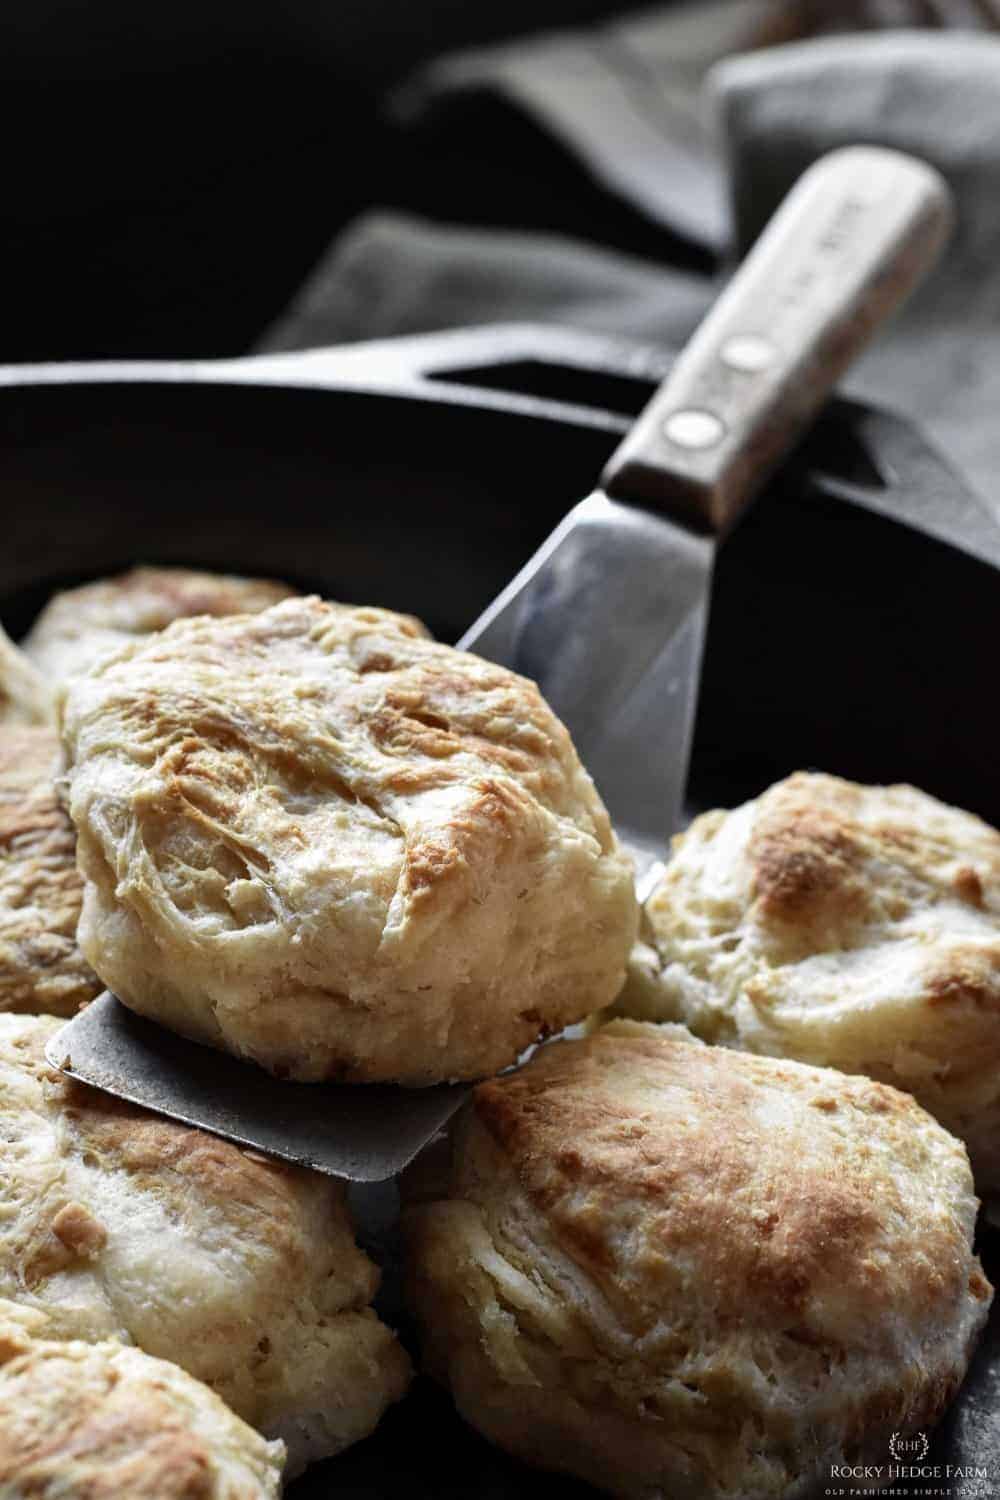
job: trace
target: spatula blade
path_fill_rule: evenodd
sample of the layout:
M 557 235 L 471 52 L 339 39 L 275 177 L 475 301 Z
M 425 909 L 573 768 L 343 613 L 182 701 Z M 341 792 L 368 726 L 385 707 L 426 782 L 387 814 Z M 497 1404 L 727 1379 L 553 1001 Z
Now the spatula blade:
M 469 1094 L 469 1085 L 459 1084 L 410 1089 L 388 1085 L 308 1084 L 278 1080 L 257 1066 L 187 1040 L 133 1013 L 106 990 L 50 1039 L 45 1051 L 49 1063 L 72 1077 L 154 1111 L 287 1161 L 356 1182 L 381 1182 L 398 1174 L 451 1117 Z
M 713 540 L 659 515 L 617 502 L 598 491 L 578 505 L 501 594 L 465 634 L 458 644 L 535 680 L 552 708 L 568 727 L 582 761 L 594 777 L 619 836 L 635 859 L 640 890 L 665 855 L 669 836 L 679 827 L 696 704 L 714 553 Z

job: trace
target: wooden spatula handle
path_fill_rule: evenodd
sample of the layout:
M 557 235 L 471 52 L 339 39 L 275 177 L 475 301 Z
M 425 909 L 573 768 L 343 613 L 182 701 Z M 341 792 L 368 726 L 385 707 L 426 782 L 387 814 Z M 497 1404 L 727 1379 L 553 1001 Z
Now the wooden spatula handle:
M 607 464 L 602 485 L 613 497 L 655 505 L 692 524 L 719 533 L 726 530 L 820 406 L 843 371 L 934 262 L 953 221 L 950 194 L 941 176 L 929 165 L 892 150 L 859 145 L 838 150 L 817 161 L 801 177 L 679 357 L 670 374 Z

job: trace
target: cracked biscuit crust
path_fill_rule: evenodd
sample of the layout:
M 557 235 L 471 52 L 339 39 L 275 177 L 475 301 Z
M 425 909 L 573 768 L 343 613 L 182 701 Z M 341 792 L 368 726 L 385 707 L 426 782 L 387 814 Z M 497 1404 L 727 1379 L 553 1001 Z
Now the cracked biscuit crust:
M 53 780 L 60 766 L 59 741 L 53 729 L 0 725 L 0 1011 L 43 1012 L 68 1017 L 103 988 L 78 949 L 76 931 L 82 900 L 82 883 L 76 867 L 74 828 L 58 800 Z
M 630 864 L 615 842 L 608 816 L 569 739 L 533 684 L 501 667 L 429 640 L 416 621 L 383 610 L 342 606 L 309 599 L 290 601 L 257 615 L 185 621 L 113 658 L 71 686 L 65 705 L 64 738 L 70 764 L 70 804 L 86 886 L 79 942 L 104 981 L 126 1004 L 182 1032 L 297 1079 L 395 1080 L 414 1085 L 494 1073 L 539 1037 L 609 1003 L 620 987 L 638 919 Z
M 43 1337 L 46 1319 L 0 1301 L 0 1492 L 5 1500 L 213 1500 L 278 1500 L 284 1454 L 282 1443 L 266 1441 L 230 1411 L 216 1394 L 172 1364 L 118 1343 L 51 1342 Z
M 290 1470 L 338 1451 L 371 1432 L 386 1406 L 403 1394 L 409 1379 L 408 1357 L 369 1305 L 378 1281 L 377 1270 L 355 1244 L 343 1182 L 283 1166 L 213 1136 L 155 1116 L 58 1074 L 45 1063 L 44 1044 L 60 1027 L 53 1018 L 0 1015 L 0 1137 L 5 1143 L 0 1178 L 0 1297 L 47 1318 L 47 1338 L 133 1342 L 151 1355 L 174 1361 L 215 1390 L 242 1419 L 288 1445 Z
M 205 614 L 216 616 L 260 611 L 295 593 L 289 586 L 271 581 L 176 568 L 138 567 L 122 574 L 56 593 L 44 607 L 22 644 L 30 663 L 52 682 L 64 681 L 89 669 L 99 658 L 137 639 L 161 630 L 177 619 Z
M 678 838 L 666 874 L 645 908 L 642 936 L 615 1012 L 639 1019 L 681 1022 L 705 1040 L 869 1075 L 906 1090 L 967 1144 L 980 1193 L 1000 1190 L 1000 835 L 978 819 L 908 786 L 866 787 L 825 775 L 798 773 L 733 812 L 706 813 Z
M 441 1155 L 410 1172 L 404 1214 L 409 1300 L 420 1322 L 427 1366 L 450 1385 L 460 1412 L 491 1439 L 532 1462 L 572 1472 L 621 1496 L 704 1500 L 800 1496 L 836 1462 L 883 1459 L 888 1435 L 933 1424 L 960 1383 L 993 1294 L 971 1249 L 977 1205 L 965 1150 L 907 1096 L 871 1080 L 701 1045 L 678 1028 L 617 1021 L 587 1039 L 544 1047 L 522 1071 L 479 1086 Z

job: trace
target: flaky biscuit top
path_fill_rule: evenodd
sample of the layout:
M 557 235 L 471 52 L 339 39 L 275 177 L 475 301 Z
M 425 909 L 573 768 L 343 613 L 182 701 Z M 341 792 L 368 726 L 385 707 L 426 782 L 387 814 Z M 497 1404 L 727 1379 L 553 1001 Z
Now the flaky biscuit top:
M 495 1070 L 539 1034 L 610 1000 L 619 986 L 637 917 L 629 863 L 616 844 L 608 816 L 564 729 L 533 684 L 489 662 L 431 641 L 409 617 L 307 599 L 287 602 L 258 615 L 179 622 L 145 643 L 124 650 L 73 684 L 65 703 L 64 734 L 82 867 L 88 886 L 80 939 L 115 992 L 152 1015 L 183 1003 L 209 1041 L 235 1037 L 247 1016 L 254 1033 L 236 1039 L 252 1055 L 297 1076 L 401 1076 L 412 1063 L 417 1080 Z
M 617 1010 L 638 1019 L 681 1021 L 704 1039 L 876 1077 L 911 1092 L 952 1131 L 966 1140 L 981 1191 L 1000 1188 L 1000 834 L 976 817 L 908 786 L 867 787 L 817 773 L 797 773 L 738 809 L 706 813 L 678 838 L 666 874 L 646 905 L 642 933 Z

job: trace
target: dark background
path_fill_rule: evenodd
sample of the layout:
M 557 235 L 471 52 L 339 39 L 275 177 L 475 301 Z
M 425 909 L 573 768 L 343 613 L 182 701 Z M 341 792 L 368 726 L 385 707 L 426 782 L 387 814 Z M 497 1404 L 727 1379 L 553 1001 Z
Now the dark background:
M 4 293 L 0 333 L 0 362 L 73 357 L 207 355 L 244 351 L 287 301 L 337 230 L 366 205 L 391 204 L 474 221 L 492 217 L 484 175 L 443 173 L 388 125 L 379 105 L 386 92 L 427 58 L 464 46 L 563 25 L 584 24 L 627 8 L 621 0 L 438 0 L 415 5 L 408 0 L 246 0 L 185 0 L 168 6 L 124 0 L 8 0 L 0 33 L 0 118 L 5 146 L 0 238 Z M 519 215 L 522 222 L 553 217 L 542 194 Z M 573 229 L 585 210 L 562 204 L 554 226 Z M 517 139 L 504 142 L 506 171 L 518 174 Z M 604 237 L 619 244 L 629 235 L 610 225 Z

